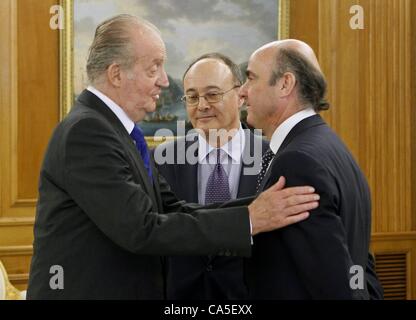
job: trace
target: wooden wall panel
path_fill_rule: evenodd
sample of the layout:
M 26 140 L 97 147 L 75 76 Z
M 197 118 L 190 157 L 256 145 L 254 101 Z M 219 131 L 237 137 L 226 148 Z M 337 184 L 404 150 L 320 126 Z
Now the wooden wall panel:
M 58 120 L 59 110 L 59 32 L 49 28 L 49 7 L 57 2 L 50 0 L 40 2 L 32 0 L 26 0 L 12 1 L 1 1 L 1 11 L 3 15 L 1 36 L 7 46 L 3 47 L 1 53 L 2 61 L 8 61 L 2 73 L 2 134 L 1 138 L 2 152 L 2 189 L 1 194 L 2 198 L 0 216 L 5 217 L 33 217 L 37 194 L 39 170 L 45 148 L 50 135 Z
M 306 42 L 313 48 L 317 55 L 319 54 L 319 21 L 318 17 L 319 13 L 319 0 L 290 0 L 290 24 L 289 31 L 290 37 L 301 40 Z
M 414 40 L 416 33 L 416 19 L 414 18 L 416 13 L 416 1 L 412 1 L 410 10 L 412 14 L 410 35 L 412 40 L 410 44 L 411 49 L 411 53 L 410 53 L 412 61 L 410 68 L 411 80 L 411 85 L 410 89 L 411 93 L 411 106 L 416 106 L 416 42 Z M 412 143 L 411 148 L 412 155 L 411 156 L 411 172 L 412 184 L 414 185 L 416 178 L 416 148 L 415 144 L 416 138 L 416 130 L 415 126 L 416 122 L 416 113 L 413 108 L 413 111 L 410 118 L 412 126 L 411 129 L 411 139 Z M 411 191 L 411 196 L 412 202 L 411 209 L 413 213 L 411 218 L 412 220 L 412 230 L 416 230 L 416 189 L 414 186 Z
M 3 262 L 13 284 L 22 289 L 26 286 L 33 241 L 33 227 L 39 172 L 44 152 L 51 133 L 59 119 L 59 31 L 49 29 L 50 7 L 59 2 L 56 0 L 1 0 L 0 8 L 0 59 L 3 63 L 1 70 L 0 87 L 0 232 L 0 258 Z
M 329 87 L 328 98 L 332 106 L 329 112 L 323 112 L 323 116 L 344 141 L 355 156 L 368 179 L 371 188 L 373 205 L 372 250 L 379 255 L 394 253 L 407 253 L 407 284 L 406 293 L 408 299 L 416 299 L 416 234 L 415 189 L 416 175 L 415 168 L 416 158 L 414 142 L 416 138 L 416 116 L 412 109 L 416 102 L 416 44 L 414 40 L 416 33 L 416 1 L 405 0 L 316 0 L 309 2 L 302 0 L 291 0 L 291 37 L 306 40 L 316 51 L 323 70 L 327 78 Z M 364 10 L 364 30 L 352 30 L 349 25 L 351 5 L 360 4 Z M 308 12 L 318 13 L 308 15 Z
M 412 120 L 411 71 L 414 66 L 412 52 L 412 37 L 412 19 L 415 15 L 415 5 L 409 0 L 318 0 L 305 4 L 305 0 L 291 0 L 291 37 L 310 40 L 318 55 L 329 86 L 328 98 L 333 107 L 327 112 L 322 113 L 333 129 L 341 136 L 360 164 L 369 181 L 372 193 L 373 207 L 373 232 L 404 232 L 414 230 L 414 212 L 412 212 L 412 152 Z M 349 23 L 351 16 L 350 7 L 356 4 L 362 5 L 364 12 L 364 30 L 352 30 Z M 305 11 L 319 13 L 304 18 Z
M 5 267 L 7 271 L 10 282 L 17 288 L 20 290 L 26 290 L 29 276 L 29 268 L 32 255 L 32 245 L 27 245 L 25 246 L 0 246 L 0 259 Z
M 52 131 L 59 119 L 59 71 L 59 53 L 58 49 L 59 37 L 59 31 L 50 29 L 49 22 L 51 17 L 49 8 L 58 1 L 44 0 L 40 1 L 34 0 L 18 0 L 17 5 L 17 26 L 18 30 L 17 43 L 18 104 L 17 133 L 17 200 L 32 199 L 36 201 L 39 171 L 46 144 L 50 137 Z
M 397 232 L 396 233 L 391 232 L 387 233 L 381 233 L 375 234 L 372 238 L 371 250 L 380 256 L 387 255 L 405 253 L 407 258 L 406 265 L 407 268 L 406 273 L 406 299 L 416 299 L 416 233 L 412 232 L 403 232 L 405 233 Z M 396 283 L 391 280 L 386 284 L 386 288 L 390 287 Z M 397 271 L 392 270 L 391 276 L 397 275 Z

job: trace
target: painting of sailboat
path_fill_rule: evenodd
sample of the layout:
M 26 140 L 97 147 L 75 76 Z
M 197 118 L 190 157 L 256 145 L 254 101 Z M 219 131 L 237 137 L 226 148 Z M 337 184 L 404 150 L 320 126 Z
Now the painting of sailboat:
M 239 64 L 244 64 L 254 50 L 265 43 L 276 39 L 278 30 L 278 14 L 279 2 L 275 0 L 253 0 L 249 1 L 233 0 L 85 0 L 74 0 L 73 28 L 74 58 L 74 95 L 77 96 L 88 84 L 86 80 L 85 67 L 89 46 L 92 40 L 96 26 L 105 19 L 120 13 L 128 13 L 136 15 L 148 20 L 156 25 L 160 30 L 166 45 L 168 58 L 165 67 L 168 74 L 170 84 L 169 88 L 163 90 L 155 112 L 147 115 L 140 124 L 146 136 L 152 136 L 160 128 L 170 129 L 175 136 L 177 132 L 177 121 L 187 121 L 186 109 L 180 99 L 183 95 L 182 76 L 187 67 L 194 59 L 203 54 L 216 51 L 227 55 Z

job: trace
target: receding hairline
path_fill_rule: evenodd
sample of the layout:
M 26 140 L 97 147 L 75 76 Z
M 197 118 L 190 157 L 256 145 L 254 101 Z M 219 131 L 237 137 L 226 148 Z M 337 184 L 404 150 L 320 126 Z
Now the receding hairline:
M 232 71 L 231 71 L 229 66 L 222 60 L 220 58 L 208 57 L 197 61 L 187 70 L 183 77 L 184 80 L 191 70 L 198 66 L 200 64 L 209 62 L 208 63 L 218 62 L 225 66 L 230 72 L 232 76 Z
M 321 68 L 315 53 L 311 46 L 305 42 L 295 39 L 286 39 L 282 40 L 279 40 L 268 43 L 256 50 L 253 55 L 271 54 L 274 56 L 278 56 L 281 49 L 298 53 L 313 66 L 322 73 Z
M 231 69 L 224 61 L 219 58 L 213 57 L 206 57 L 194 63 L 187 71 L 184 75 L 183 78 L 183 83 L 185 83 L 187 77 L 194 67 L 199 67 L 197 66 L 203 63 L 213 63 L 218 62 L 224 66 L 227 71 L 228 69 L 229 75 L 233 84 L 236 80 L 232 70 Z M 214 88 L 222 89 L 216 84 L 210 84 L 204 87 L 206 89 L 216 89 Z M 189 88 L 185 91 L 187 92 L 193 90 L 195 90 L 195 88 Z
M 213 52 L 202 55 L 191 63 L 186 70 L 183 75 L 182 79 L 183 83 L 191 70 L 196 66 L 201 63 L 213 63 L 218 62 L 226 67 L 229 71 L 231 75 L 231 81 L 236 85 L 242 85 L 242 78 L 240 69 L 238 65 L 229 57 L 221 53 L 217 52 Z
M 146 20 L 136 16 L 128 14 L 121 14 L 109 18 L 100 23 L 96 28 L 93 41 L 89 49 L 87 64 L 87 74 L 90 82 L 95 83 L 102 75 L 110 64 L 116 61 L 125 67 L 130 68 L 138 58 L 134 52 L 137 45 L 144 43 L 146 38 L 158 38 L 164 47 L 164 43 L 158 28 L 150 22 Z
M 118 26 L 114 26 L 114 29 L 120 28 L 125 30 L 127 37 L 133 40 L 137 35 L 140 37 L 144 37 L 148 36 L 152 33 L 158 36 L 163 42 L 160 30 L 153 24 L 149 21 L 134 15 L 126 14 L 121 14 L 112 17 L 104 21 L 97 26 L 94 39 L 100 32 L 108 32 L 112 29 L 110 25 L 115 24 Z M 105 30 L 101 29 L 105 28 Z
M 126 14 L 121 14 L 109 18 L 105 20 L 98 25 L 96 29 L 96 32 L 105 27 L 111 24 L 116 23 L 124 24 L 125 28 L 126 27 L 132 26 L 130 27 L 136 26 L 140 28 L 145 28 L 150 29 L 158 33 L 159 34 L 161 34 L 159 29 L 152 23 L 149 21 L 134 15 Z

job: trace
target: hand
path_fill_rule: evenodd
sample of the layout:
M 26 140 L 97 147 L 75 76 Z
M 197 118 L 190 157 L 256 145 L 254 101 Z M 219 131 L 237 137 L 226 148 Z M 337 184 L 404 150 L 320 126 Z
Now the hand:
M 262 193 L 248 206 L 252 228 L 252 236 L 262 232 L 266 232 L 281 228 L 303 220 L 309 217 L 309 211 L 318 207 L 319 194 L 313 193 L 315 189 L 309 186 L 299 187 L 294 187 L 283 189 L 285 182 L 285 177 L 280 177 L 278 182 Z

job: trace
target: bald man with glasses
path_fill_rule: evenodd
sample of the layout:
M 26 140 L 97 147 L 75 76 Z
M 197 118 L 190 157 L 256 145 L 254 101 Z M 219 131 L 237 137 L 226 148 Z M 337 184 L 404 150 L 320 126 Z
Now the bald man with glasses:
M 238 95 L 238 90 L 242 83 L 242 77 L 239 67 L 227 57 L 218 53 L 202 55 L 192 62 L 184 74 L 183 81 L 185 94 L 182 98 L 192 125 L 199 132 L 189 134 L 185 139 L 185 151 L 189 155 L 191 148 L 196 158 L 192 165 L 189 160 L 182 164 L 176 162 L 172 164 L 159 164 L 159 171 L 167 180 L 175 194 L 181 199 L 206 205 L 238 198 L 252 196 L 256 193 L 257 174 L 260 170 L 261 158 L 268 145 L 260 135 L 256 136 L 249 129 L 244 130 L 240 120 L 240 110 L 242 102 Z M 247 297 L 247 290 L 243 276 L 243 259 L 238 257 L 198 256 L 176 256 L 168 258 L 168 289 L 167 296 L 171 299 L 223 300 L 236 299 L 243 299 Z M 158 154 L 176 151 L 181 141 L 159 146 L 155 152 L 156 164 Z

